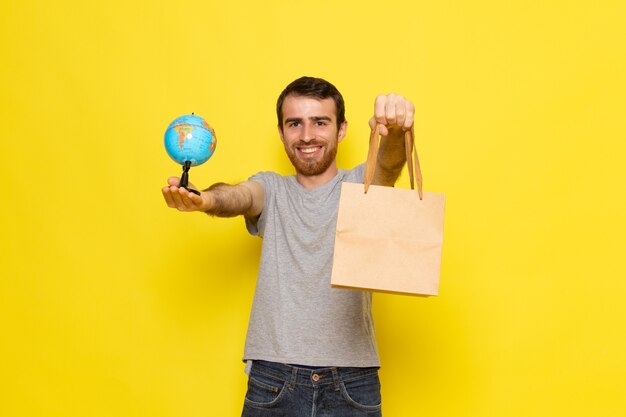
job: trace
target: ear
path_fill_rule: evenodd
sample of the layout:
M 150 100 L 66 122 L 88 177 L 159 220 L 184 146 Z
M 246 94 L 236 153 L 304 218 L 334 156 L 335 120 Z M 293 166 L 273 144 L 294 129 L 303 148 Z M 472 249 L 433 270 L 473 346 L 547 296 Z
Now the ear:
M 346 134 L 348 125 L 348 123 L 346 119 L 340 126 L 338 133 L 338 143 L 342 141 Z

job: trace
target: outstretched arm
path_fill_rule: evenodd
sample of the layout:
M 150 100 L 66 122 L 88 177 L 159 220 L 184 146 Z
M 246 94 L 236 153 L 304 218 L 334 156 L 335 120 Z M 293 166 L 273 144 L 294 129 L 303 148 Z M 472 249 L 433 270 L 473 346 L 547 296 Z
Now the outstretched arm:
M 368 123 L 373 130 L 376 124 L 382 125 L 380 132 L 383 137 L 380 143 L 375 173 L 372 183 L 376 185 L 393 186 L 395 183 L 406 161 L 404 135 L 405 131 L 413 128 L 414 116 L 414 107 L 413 103 L 404 97 L 396 94 L 377 95 L 374 108 L 374 115 Z
M 219 217 L 231 217 L 242 215 L 253 217 L 259 215 L 263 209 L 264 199 L 264 188 L 259 182 L 249 181 L 233 185 L 217 183 L 197 195 L 183 188 L 178 187 L 179 181 L 178 177 L 169 177 L 168 182 L 169 186 L 163 188 L 162 192 L 168 207 L 177 209 L 181 211 L 200 211 Z

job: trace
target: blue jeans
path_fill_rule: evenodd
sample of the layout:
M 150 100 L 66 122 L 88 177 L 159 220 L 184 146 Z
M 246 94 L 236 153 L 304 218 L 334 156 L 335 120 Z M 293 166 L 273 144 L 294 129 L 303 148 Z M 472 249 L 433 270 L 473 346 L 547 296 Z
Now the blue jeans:
M 248 388 L 245 399 L 242 417 L 272 417 L 276 416 L 295 417 L 329 417 L 333 416 L 348 417 L 356 416 L 381 417 L 381 407 L 380 383 L 378 375 L 378 368 L 305 368 L 264 361 L 254 361 L 249 375 Z

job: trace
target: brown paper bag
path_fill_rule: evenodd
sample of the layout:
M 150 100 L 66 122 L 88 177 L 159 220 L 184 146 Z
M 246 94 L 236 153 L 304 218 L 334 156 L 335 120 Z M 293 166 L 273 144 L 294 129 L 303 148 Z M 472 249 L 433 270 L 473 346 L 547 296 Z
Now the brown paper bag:
M 378 125 L 372 133 L 364 184 L 343 183 L 339 205 L 331 282 L 332 287 L 339 287 L 418 295 L 438 295 L 443 235 L 443 223 L 445 198 L 443 194 L 427 192 L 422 193 L 422 180 L 412 132 L 406 132 L 407 163 L 410 175 L 411 189 L 414 185 L 413 170 L 415 166 L 418 191 L 371 185 L 374 171 L 379 138 Z M 415 165 L 412 160 L 414 155 Z

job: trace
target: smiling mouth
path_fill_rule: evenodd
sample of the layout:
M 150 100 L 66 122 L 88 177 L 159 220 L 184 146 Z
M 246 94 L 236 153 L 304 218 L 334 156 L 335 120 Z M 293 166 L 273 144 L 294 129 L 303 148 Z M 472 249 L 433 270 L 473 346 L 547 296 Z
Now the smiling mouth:
M 306 157 L 311 157 L 316 155 L 321 151 L 322 147 L 320 146 L 304 146 L 302 147 L 297 147 L 298 152 Z

